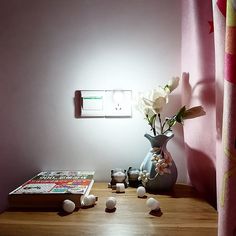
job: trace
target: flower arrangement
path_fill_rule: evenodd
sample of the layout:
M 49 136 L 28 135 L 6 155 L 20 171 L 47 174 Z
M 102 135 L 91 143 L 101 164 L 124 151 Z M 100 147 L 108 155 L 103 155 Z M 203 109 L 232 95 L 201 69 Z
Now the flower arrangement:
M 139 94 L 137 105 L 138 110 L 140 110 L 144 115 L 153 133 L 154 137 L 160 135 L 169 135 L 172 131 L 173 126 L 178 123 L 183 124 L 185 119 L 190 119 L 205 115 L 206 114 L 202 106 L 198 106 L 192 107 L 188 109 L 184 106 L 179 109 L 175 114 L 169 117 L 166 117 L 164 121 L 162 121 L 161 113 L 163 109 L 169 102 L 169 94 L 178 87 L 179 83 L 179 77 L 174 77 L 163 87 L 160 86 L 146 93 Z M 151 149 L 152 156 L 151 160 L 155 166 L 155 170 L 157 175 L 170 174 L 171 172 L 170 168 L 172 164 L 172 160 L 170 155 L 166 155 L 160 147 L 155 147 Z M 145 183 L 150 179 L 149 174 L 146 170 L 140 171 L 139 180 Z
M 146 93 L 139 94 L 138 102 L 137 106 L 140 111 L 145 115 L 145 118 L 150 126 L 152 131 L 155 136 L 159 134 L 165 134 L 169 131 L 172 131 L 172 127 L 177 123 L 183 124 L 184 120 L 189 119 L 195 118 L 206 114 L 202 106 L 196 106 L 188 109 L 184 106 L 179 109 L 176 114 L 175 114 L 170 117 L 166 117 L 164 122 L 162 122 L 161 113 L 165 105 L 167 105 L 169 101 L 169 95 L 172 91 L 178 87 L 179 83 L 179 77 L 174 77 L 163 87 L 160 86 Z M 157 126 L 156 122 L 157 118 L 159 123 Z M 159 132 L 158 130 L 159 127 Z

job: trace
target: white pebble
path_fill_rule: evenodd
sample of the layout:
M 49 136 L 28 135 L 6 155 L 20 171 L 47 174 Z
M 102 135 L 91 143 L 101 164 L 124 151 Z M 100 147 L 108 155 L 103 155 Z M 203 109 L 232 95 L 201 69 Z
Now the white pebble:
M 157 202 L 157 200 L 153 198 L 149 198 L 146 203 L 146 204 L 148 207 L 149 208 L 152 210 L 156 210 L 156 211 L 160 210 L 160 204 L 158 200 Z
M 121 193 L 125 192 L 125 187 L 124 183 L 116 183 L 116 192 Z
M 109 197 L 106 202 L 106 208 L 110 210 L 114 209 L 116 204 L 116 199 L 113 197 Z
M 142 186 L 141 186 L 137 188 L 137 193 L 138 197 L 142 197 L 141 198 L 145 196 L 146 192 L 146 189 Z
M 66 199 L 65 201 L 64 199 L 63 205 L 64 206 L 62 206 L 64 211 L 68 213 L 70 213 L 74 211 L 75 207 L 75 203 L 73 201 Z
M 93 195 L 87 195 L 89 196 L 85 196 L 83 200 L 83 205 L 86 206 L 93 206 L 94 205 L 96 201 L 96 197 Z

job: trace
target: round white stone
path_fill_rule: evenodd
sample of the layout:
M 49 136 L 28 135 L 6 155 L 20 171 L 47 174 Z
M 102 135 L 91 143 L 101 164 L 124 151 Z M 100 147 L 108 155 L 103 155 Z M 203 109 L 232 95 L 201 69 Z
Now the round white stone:
M 116 183 L 116 192 L 122 192 L 120 193 L 125 192 L 125 187 L 124 183 Z
M 149 198 L 146 203 L 147 207 L 151 209 L 152 210 L 159 210 L 160 208 L 160 204 L 158 200 L 157 202 L 157 200 L 153 198 Z
M 111 210 L 115 208 L 116 204 L 116 199 L 113 197 L 109 197 L 106 202 L 106 208 Z
M 144 197 L 146 193 L 146 189 L 142 186 L 141 186 L 137 188 L 137 193 L 138 197 Z
M 89 195 L 84 197 L 83 202 L 84 206 L 90 206 L 94 205 L 96 201 L 96 197 L 93 195 Z
M 66 199 L 65 201 L 64 199 L 63 205 L 64 206 L 62 206 L 64 211 L 68 213 L 70 213 L 74 211 L 75 207 L 75 203 L 73 201 Z

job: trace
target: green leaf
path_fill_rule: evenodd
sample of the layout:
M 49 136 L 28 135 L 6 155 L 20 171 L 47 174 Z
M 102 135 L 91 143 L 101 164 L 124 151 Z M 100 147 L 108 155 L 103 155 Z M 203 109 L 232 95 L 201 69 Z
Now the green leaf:
M 186 108 L 184 105 L 179 111 L 176 116 L 175 119 L 178 123 L 182 123 L 184 114 L 186 110 Z
M 155 123 L 156 115 L 155 113 L 150 119 L 150 121 L 149 119 L 150 124 L 154 124 Z
M 174 117 L 169 119 L 168 119 L 167 123 L 169 126 L 170 127 L 174 126 L 176 122 L 176 118 Z

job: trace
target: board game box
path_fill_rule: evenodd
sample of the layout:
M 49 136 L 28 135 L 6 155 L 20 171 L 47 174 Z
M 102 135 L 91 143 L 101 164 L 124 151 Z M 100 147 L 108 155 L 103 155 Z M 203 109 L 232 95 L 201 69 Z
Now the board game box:
M 38 174 L 8 194 L 9 207 L 37 208 L 55 208 L 61 207 L 64 200 L 69 199 L 75 203 L 76 207 L 80 207 L 82 199 L 84 196 L 88 195 L 91 189 L 94 182 L 94 171 L 43 171 Z

